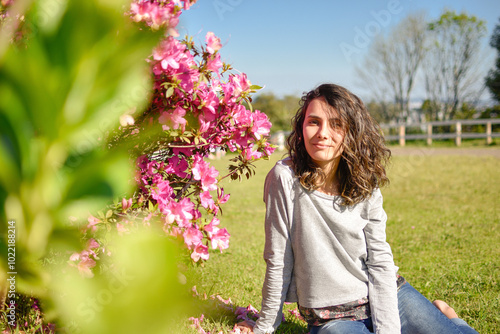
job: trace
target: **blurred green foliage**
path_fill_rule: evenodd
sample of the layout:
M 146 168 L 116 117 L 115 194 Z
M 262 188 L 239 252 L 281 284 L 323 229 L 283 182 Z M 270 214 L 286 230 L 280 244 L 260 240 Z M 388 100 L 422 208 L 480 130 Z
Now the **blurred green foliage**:
M 112 200 L 131 191 L 132 170 L 126 147 L 107 149 L 105 139 L 108 132 L 117 128 L 120 115 L 133 108 L 145 108 L 151 88 L 150 75 L 146 59 L 161 36 L 138 28 L 123 14 L 129 2 L 121 0 L 93 0 L 77 1 L 57 0 L 20 1 L 15 8 L 28 8 L 23 21 L 23 43 L 5 43 L 6 33 L 15 41 L 14 19 L 4 23 L 0 45 L 0 231 L 0 287 L 6 284 L 4 275 L 8 272 L 16 271 L 16 293 L 33 294 L 56 306 L 56 314 L 64 310 L 65 320 L 79 317 L 78 307 L 68 307 L 80 302 L 83 297 L 107 288 L 112 271 L 99 278 L 82 282 L 74 277 L 62 284 L 59 271 L 54 272 L 41 265 L 41 261 L 50 251 L 64 258 L 81 249 L 78 227 L 70 225 L 70 217 L 86 220 L 88 214 L 102 208 Z M 143 303 L 157 306 L 167 291 L 159 285 L 168 285 L 171 290 L 178 277 L 172 276 L 176 253 L 166 239 L 139 233 L 138 240 L 127 241 L 127 247 L 117 245 L 116 258 L 127 257 L 126 270 L 132 272 L 135 265 L 141 265 L 139 274 L 134 273 L 132 282 L 109 301 L 94 327 L 81 326 L 81 332 L 97 333 L 96 325 L 106 329 L 105 322 L 116 324 L 118 318 L 124 329 L 104 332 L 136 332 L 134 316 L 126 317 L 125 307 L 135 312 L 145 305 L 131 304 L 140 293 L 144 296 Z M 8 267 L 7 232 L 8 221 L 15 223 L 16 247 L 14 267 Z M 145 274 L 158 280 L 156 285 L 145 279 Z M 54 297 L 61 295 L 60 287 L 66 294 L 63 300 Z M 153 313 L 157 321 L 165 322 Z M 115 299 L 123 306 L 116 307 Z

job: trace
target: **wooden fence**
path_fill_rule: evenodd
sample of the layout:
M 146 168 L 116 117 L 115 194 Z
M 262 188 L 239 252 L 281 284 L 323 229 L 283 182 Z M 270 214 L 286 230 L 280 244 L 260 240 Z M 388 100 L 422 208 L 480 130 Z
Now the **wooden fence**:
M 492 131 L 493 125 L 500 124 L 500 119 L 477 119 L 475 120 L 462 120 L 442 121 L 423 123 L 401 124 L 382 124 L 381 126 L 384 132 L 387 141 L 399 141 L 399 146 L 405 146 L 407 140 L 426 140 L 428 146 L 432 144 L 433 139 L 454 139 L 457 146 L 461 146 L 462 139 L 469 138 L 473 138 L 477 139 L 486 138 L 486 144 L 492 144 L 492 138 L 500 138 L 500 132 Z M 432 131 L 437 127 L 448 127 L 450 131 L 453 127 L 455 131 L 441 132 Z M 471 132 L 464 132 L 467 128 L 475 125 L 475 131 Z M 483 131 L 478 131 L 479 126 L 484 126 Z

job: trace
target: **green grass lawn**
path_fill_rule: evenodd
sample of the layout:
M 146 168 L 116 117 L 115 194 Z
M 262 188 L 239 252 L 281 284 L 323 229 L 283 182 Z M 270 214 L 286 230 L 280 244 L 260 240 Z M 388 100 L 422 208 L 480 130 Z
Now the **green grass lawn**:
M 442 299 L 454 307 L 458 314 L 481 333 L 497 333 L 500 320 L 500 248 L 499 244 L 500 200 L 500 186 L 499 159 L 491 157 L 410 155 L 394 157 L 389 170 L 391 185 L 383 189 L 385 202 L 384 206 L 389 218 L 387 232 L 400 273 L 416 288 L 431 300 Z M 227 228 L 231 235 L 230 248 L 221 254 L 213 251 L 210 259 L 203 268 L 193 268 L 188 271 L 189 283 L 197 286 L 198 293 L 210 295 L 218 294 L 225 299 L 230 298 L 236 307 L 250 304 L 260 309 L 262 283 L 264 278 L 265 266 L 262 256 L 264 241 L 264 204 L 262 200 L 263 185 L 265 176 L 282 154 L 277 152 L 270 160 L 257 162 L 256 175 L 249 180 L 225 182 L 224 189 L 232 195 L 230 201 L 223 206 L 221 225 Z M 232 328 L 236 320 L 232 313 L 215 307 L 209 301 L 202 301 L 193 310 L 192 316 L 206 315 L 202 326 L 212 333 L 227 332 Z M 287 322 L 280 327 L 278 333 L 306 333 L 306 326 L 285 311 Z M 221 171 L 227 164 L 227 158 L 212 163 Z M 294 309 L 296 305 L 285 305 L 287 310 Z M 197 332 L 189 329 L 185 332 Z

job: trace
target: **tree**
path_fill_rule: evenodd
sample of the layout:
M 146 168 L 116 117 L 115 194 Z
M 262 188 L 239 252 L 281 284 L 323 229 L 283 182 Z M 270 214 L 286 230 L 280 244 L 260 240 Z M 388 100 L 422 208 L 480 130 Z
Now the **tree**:
M 410 15 L 399 24 L 392 29 L 388 36 L 379 36 L 372 44 L 370 50 L 365 59 L 363 68 L 358 68 L 357 71 L 364 83 L 373 93 L 375 99 L 382 103 L 386 102 L 387 95 L 391 97 L 398 108 L 396 115 L 387 114 L 385 117 L 395 117 L 403 118 L 408 115 L 410 96 L 415 83 L 417 72 L 424 56 L 424 45 L 426 37 L 425 15 L 422 12 Z
M 272 130 L 277 131 L 281 130 L 286 131 L 290 130 L 291 124 L 291 119 L 299 105 L 298 104 L 300 98 L 292 95 L 287 95 L 282 98 L 278 98 L 272 93 L 264 93 L 257 96 L 252 103 L 255 108 L 266 114 L 273 125 Z
M 496 49 L 497 53 L 495 68 L 490 70 L 486 78 L 485 83 L 493 97 L 499 104 L 500 102 L 500 23 L 496 25 L 496 26 L 491 37 L 490 42 L 490 46 Z
M 394 104 L 384 101 L 378 101 L 372 100 L 365 104 L 367 108 L 371 115 L 377 122 L 382 123 L 388 123 L 392 121 L 395 117 L 397 108 Z
M 425 82 L 426 92 L 429 98 L 439 110 L 433 110 L 433 114 L 438 118 L 447 119 L 452 119 L 455 115 L 462 103 L 477 100 L 482 91 L 475 83 L 479 82 L 480 71 L 477 69 L 479 62 L 481 39 L 484 35 L 486 30 L 485 23 L 474 16 L 470 16 L 465 13 L 457 14 L 453 11 L 446 11 L 439 18 L 428 25 L 428 30 L 431 34 L 428 46 L 428 51 L 424 62 Z

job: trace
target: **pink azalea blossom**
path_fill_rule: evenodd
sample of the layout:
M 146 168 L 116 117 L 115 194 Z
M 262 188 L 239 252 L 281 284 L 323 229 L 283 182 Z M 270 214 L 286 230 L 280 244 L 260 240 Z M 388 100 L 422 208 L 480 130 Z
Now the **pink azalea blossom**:
M 229 246 L 229 239 L 230 235 L 225 228 L 221 229 L 219 229 L 216 233 L 212 235 L 211 242 L 212 249 L 220 248 L 221 253 L 223 249 L 227 249 Z
M 255 160 L 262 158 L 264 154 L 262 152 L 251 150 L 253 149 L 247 148 L 243 150 L 242 155 L 244 159 L 244 161 L 248 161 Z
M 76 252 L 74 252 L 70 257 L 70 261 L 78 261 L 80 258 L 80 254 Z
M 217 295 L 217 299 L 226 305 L 231 305 L 232 303 L 231 298 L 229 298 L 226 300 L 221 297 L 222 296 Z
M 246 107 L 242 105 L 240 105 L 235 108 L 234 113 L 234 119 L 236 123 L 239 127 L 251 127 L 253 119 L 251 111 L 246 109 Z
M 95 267 L 96 263 L 94 260 L 88 257 L 84 257 L 78 264 L 77 267 L 80 273 L 83 277 L 90 278 L 94 276 L 93 272 L 92 272 L 91 268 Z
M 209 191 L 205 191 L 201 193 L 200 194 L 201 205 L 205 208 L 212 210 L 216 209 L 215 208 L 215 203 Z
M 222 204 L 226 203 L 229 199 L 230 198 L 230 194 L 224 194 L 224 190 L 223 188 L 219 188 L 217 191 L 218 195 L 218 204 Z
M 97 226 L 95 226 L 101 222 L 101 221 L 92 215 L 90 215 L 88 219 L 89 224 L 86 227 L 88 230 L 89 228 L 93 231 L 91 232 L 95 232 L 97 230 Z
M 174 174 L 180 177 L 181 178 L 185 178 L 189 176 L 186 172 L 186 171 L 189 166 L 188 162 L 183 158 L 178 156 L 174 156 L 174 157 L 168 159 L 168 164 L 165 169 L 165 172 L 170 174 Z
M 217 227 L 220 223 L 220 221 L 218 218 L 214 217 L 213 217 L 210 223 L 204 226 L 203 228 L 207 234 L 210 239 L 212 238 L 214 234 L 218 232 L 220 229 L 221 228 Z
M 252 115 L 253 122 L 251 130 L 252 132 L 255 136 L 257 140 L 261 139 L 263 137 L 261 136 L 265 136 L 269 135 L 271 126 L 272 125 L 268 118 L 266 114 L 263 113 L 258 110 L 255 110 L 255 111 Z
M 188 319 L 194 323 L 190 326 L 198 330 L 198 333 L 203 334 L 207 334 L 203 328 L 201 326 L 201 322 L 203 321 L 204 317 L 203 313 L 200 317 L 200 318 L 191 317 Z
M 165 26 L 173 30 L 177 25 L 180 12 L 174 14 L 175 9 L 174 2 L 166 2 L 168 3 L 152 1 L 154 2 L 140 0 L 132 3 L 130 9 L 130 14 L 133 20 L 137 22 L 143 21 L 154 30 L 157 30 L 161 27 Z
M 71 266 L 77 267 L 77 268 L 82 276 L 88 278 L 93 277 L 94 275 L 91 269 L 91 268 L 95 267 L 96 263 L 95 260 L 90 257 L 91 255 L 95 257 L 96 256 L 94 252 L 91 252 L 87 250 L 84 250 L 79 253 L 73 253 L 70 257 L 70 261 L 74 262 L 79 260 L 79 261 L 76 265 L 72 263 L 71 262 Z
M 192 174 L 193 172 L 193 179 L 201 181 L 202 188 L 204 191 L 211 190 L 216 190 L 217 188 L 216 184 L 219 173 L 214 167 L 210 167 L 209 163 L 203 160 L 200 156 L 196 156 L 193 165 Z
M 218 74 L 220 78 L 219 71 L 222 68 L 223 64 L 220 57 L 220 54 L 217 53 L 217 54 L 209 58 L 207 62 L 207 69 L 213 72 Z
M 162 208 L 162 213 L 167 216 L 170 216 L 170 219 L 174 219 L 177 223 L 179 227 L 190 227 L 190 220 L 194 218 L 194 205 L 189 198 L 183 198 L 178 202 L 172 201 L 168 203 L 169 204 Z
M 242 74 L 231 76 L 229 80 L 232 85 L 233 85 L 234 89 L 233 95 L 238 96 L 243 92 L 247 91 L 250 87 L 251 84 L 247 77 L 245 73 L 240 73 Z
M 186 115 L 186 111 L 182 108 L 180 107 L 176 107 L 175 110 L 162 113 L 158 120 L 160 124 L 164 124 L 166 130 L 171 129 L 169 128 L 177 129 L 181 127 L 183 132 L 185 130 L 186 120 L 184 117 Z
M 207 50 L 210 54 L 212 54 L 219 50 L 222 46 L 219 38 L 215 36 L 213 32 L 208 32 L 206 36 Z
M 159 61 L 161 68 L 163 71 L 171 69 L 179 69 L 181 61 L 187 57 L 185 54 L 185 46 L 175 39 L 170 37 L 161 42 L 153 51 L 153 58 L 155 61 Z
M 128 200 L 127 201 L 124 197 L 122 200 L 122 211 L 124 212 L 132 206 L 132 198 L 131 198 Z
M 175 78 L 180 81 L 180 87 L 186 92 L 190 94 L 193 92 L 194 86 L 199 81 L 200 77 L 200 72 L 187 64 L 183 62 L 178 70 L 175 74 Z
M 95 249 L 100 247 L 100 245 L 94 238 L 90 238 L 87 243 L 87 249 L 92 250 L 90 249 Z
M 194 262 L 198 262 L 200 259 L 204 260 L 208 260 L 209 258 L 208 247 L 202 244 L 199 244 L 194 250 L 192 254 L 191 253 L 191 258 L 192 258 Z
M 266 146 L 264 148 L 264 154 L 267 156 L 269 156 L 275 151 L 276 147 L 274 147 L 270 144 L 266 143 Z
M 183 234 L 185 244 L 189 247 L 187 248 L 191 249 L 195 248 L 197 245 L 201 244 L 202 238 L 203 240 L 203 235 L 198 229 L 191 227 L 190 227 L 185 230 Z
M 156 200 L 158 204 L 160 209 L 168 204 L 172 199 L 173 194 L 173 190 L 170 186 L 169 182 L 166 180 L 160 179 L 162 180 L 156 183 L 156 187 L 152 189 L 151 194 L 152 198 Z

